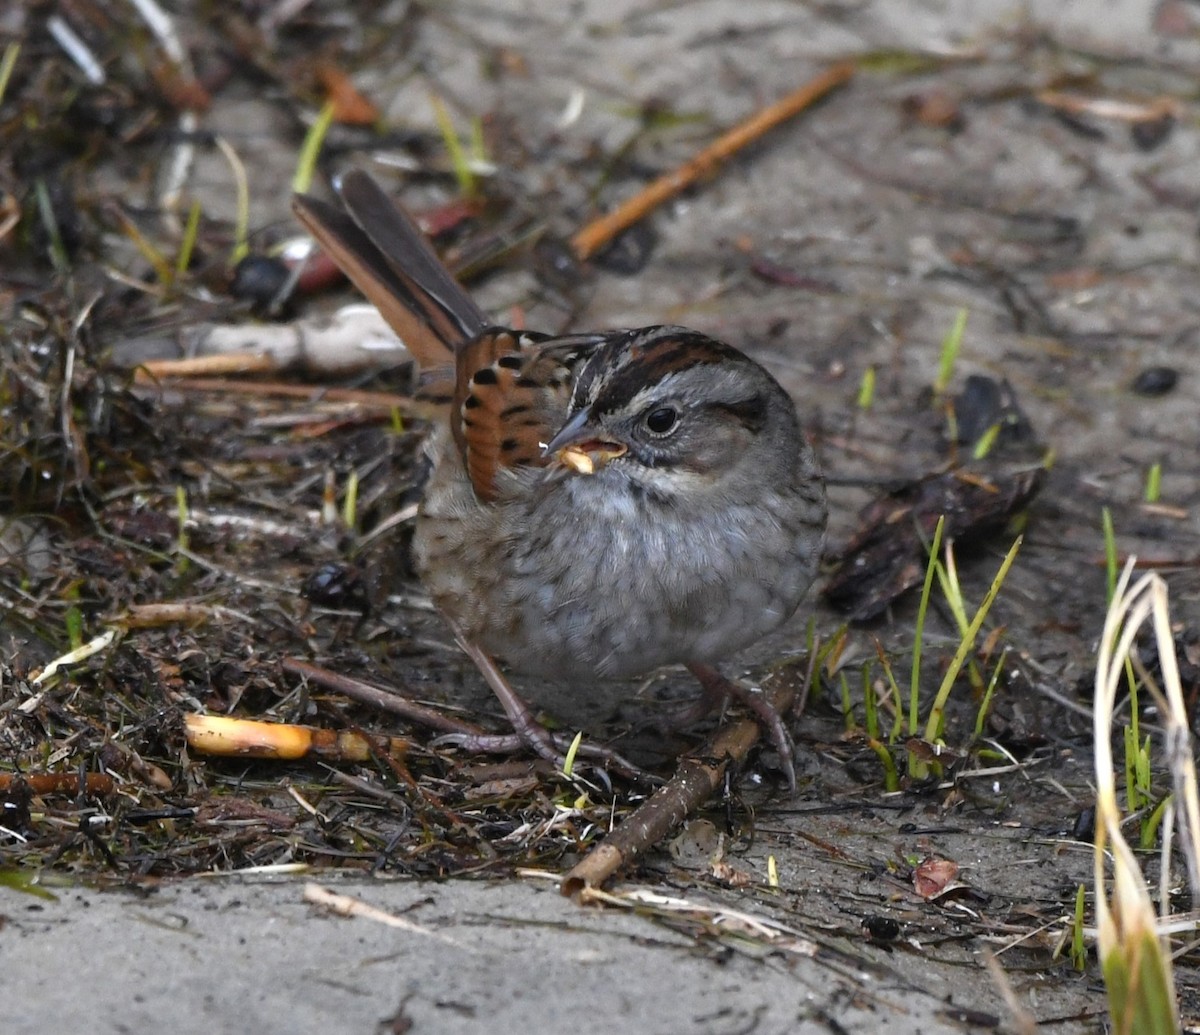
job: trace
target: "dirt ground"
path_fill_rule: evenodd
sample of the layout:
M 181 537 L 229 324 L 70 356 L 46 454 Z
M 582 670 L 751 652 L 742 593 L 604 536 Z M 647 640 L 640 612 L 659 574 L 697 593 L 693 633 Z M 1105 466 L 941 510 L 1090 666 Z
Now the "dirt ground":
M 1047 1033 L 1102 1030 L 1105 995 L 1094 955 L 1079 973 L 1065 951 L 1078 886 L 1091 887 L 1091 678 L 1107 593 L 1101 508 L 1111 511 L 1118 550 L 1160 570 L 1170 587 L 1187 689 L 1197 690 L 1200 567 L 1200 312 L 1197 308 L 1200 10 L 1193 3 L 1080 0 L 1055 7 L 900 0 L 825 2 L 307 4 L 176 5 L 175 23 L 206 99 L 187 123 L 188 91 L 133 8 L 92 0 L 59 13 L 103 60 L 107 82 L 91 84 L 48 32 L 49 5 L 19 3 L 0 12 L 0 43 L 23 41 L 0 111 L 0 217 L 22 216 L 0 239 L 0 342 L 2 349 L 0 772 L 116 773 L 116 792 L 8 795 L 0 833 L 0 967 L 5 1031 L 418 1031 L 877 1032 L 1019 1031 L 992 956 L 1014 1001 Z M 255 252 L 298 234 L 287 207 L 299 148 L 321 100 L 316 61 L 343 71 L 380 110 L 376 126 L 332 128 L 313 190 L 351 164 L 368 167 L 417 210 L 445 213 L 458 196 L 430 97 L 439 97 L 462 134 L 478 116 L 493 170 L 480 178 L 484 207 L 446 237 L 485 309 L 545 330 L 683 322 L 747 349 L 791 391 L 828 472 L 832 513 L 827 583 L 866 506 L 900 487 L 959 467 L 998 484 L 1049 467 L 1029 506 L 960 543 L 959 566 L 968 601 L 977 605 L 1018 529 L 1024 544 L 985 627 L 985 675 L 1004 657 L 984 738 L 971 738 L 979 701 L 964 684 L 944 738 L 963 757 L 942 783 L 887 792 L 878 758 L 843 719 L 841 682 L 824 674 L 796 728 L 801 788 L 789 798 L 764 751 L 681 834 L 620 874 L 610 906 L 579 909 L 552 882 L 644 793 L 624 781 L 590 793 L 522 763 L 479 763 L 432 744 L 432 734 L 287 676 L 281 662 L 300 658 L 502 729 L 498 707 L 430 609 L 406 567 L 404 526 L 360 540 L 415 499 L 421 424 L 311 394 L 287 398 L 264 383 L 398 391 L 399 373 L 275 371 L 255 389 L 132 381 L 136 362 L 193 351 L 215 325 L 272 325 L 228 284 L 238 203 L 230 150 L 244 167 Z M 844 57 L 858 63 L 853 81 L 648 218 L 619 248 L 582 267 L 563 261 L 572 232 L 742 119 Z M 260 763 L 199 757 L 183 745 L 182 715 L 199 710 L 409 736 L 402 761 Z M 525 687 L 553 715 L 664 773 L 696 736 L 660 733 L 646 721 L 692 692 L 684 674 L 668 673 L 640 688 Z M 863 675 L 880 680 L 879 653 L 906 683 L 917 608 L 911 592 L 846 631 L 841 665 L 861 724 Z M 777 677 L 805 670 L 810 626 L 827 643 L 848 620 L 817 588 L 792 624 L 738 660 L 737 672 Z M 950 384 L 963 441 L 954 441 L 935 392 L 942 342 L 963 308 L 970 316 Z M 959 637 L 941 604 L 926 628 L 924 681 L 930 696 Z M 152 251 L 174 260 L 191 201 L 203 213 L 192 271 L 167 291 Z M 46 662 L 119 624 L 122 637 L 55 681 L 31 679 Z M 340 918 L 305 900 L 306 880 L 392 915 Z M 1182 1016 L 1200 1024 L 1200 973 L 1193 950 L 1176 961 Z M 351 471 L 360 481 L 357 531 L 321 518 L 328 492 L 339 506 Z M 137 629 L 131 606 L 191 604 L 193 620 Z M 352 295 L 294 296 L 281 320 L 329 313 Z M 931 859 L 958 864 L 952 888 L 923 895 L 918 879 Z M 1008 400 L 968 434 L 969 384 Z M 160 193 L 183 167 L 181 220 L 163 219 Z M 969 457 L 978 432 L 999 418 L 1007 428 L 984 461 Z M 871 406 L 858 405 L 866 372 L 876 377 Z M 1154 465 L 1162 474 L 1158 501 L 1144 500 Z

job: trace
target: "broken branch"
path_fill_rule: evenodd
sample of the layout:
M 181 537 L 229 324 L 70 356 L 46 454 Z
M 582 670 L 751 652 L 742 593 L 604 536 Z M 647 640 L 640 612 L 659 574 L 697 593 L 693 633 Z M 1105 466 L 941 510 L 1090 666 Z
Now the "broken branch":
M 700 753 L 682 759 L 674 776 L 614 830 L 563 878 L 560 889 L 565 896 L 577 897 L 587 890 L 598 888 L 621 867 L 664 838 L 719 787 L 730 763 L 741 764 L 762 733 L 759 723 L 750 718 L 742 718 L 720 727 Z M 787 714 L 792 705 L 795 687 L 790 679 L 781 679 L 768 691 L 771 703 L 780 715 Z
M 572 249 L 580 260 L 586 260 L 622 232 L 643 218 L 651 211 L 693 183 L 713 172 L 718 165 L 783 122 L 797 115 L 849 80 L 856 70 L 853 62 L 843 61 L 831 67 L 788 96 L 762 109 L 747 120 L 728 131 L 682 166 L 660 177 L 611 212 L 584 226 L 571 240 Z

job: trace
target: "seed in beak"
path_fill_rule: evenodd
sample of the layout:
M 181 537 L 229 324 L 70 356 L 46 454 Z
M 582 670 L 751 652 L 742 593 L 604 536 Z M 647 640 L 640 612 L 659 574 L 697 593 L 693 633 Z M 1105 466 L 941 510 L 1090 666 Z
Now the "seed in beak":
M 561 464 L 581 474 L 590 475 L 613 459 L 627 453 L 627 447 L 619 443 L 595 439 L 591 439 L 566 445 L 554 452 L 554 458 Z

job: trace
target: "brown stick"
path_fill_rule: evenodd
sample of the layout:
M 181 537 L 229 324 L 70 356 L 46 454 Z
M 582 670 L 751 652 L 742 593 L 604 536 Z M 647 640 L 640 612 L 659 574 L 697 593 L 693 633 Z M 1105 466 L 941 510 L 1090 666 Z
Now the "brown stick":
M 589 258 L 620 233 L 644 217 L 649 211 L 665 202 L 691 184 L 711 173 L 719 164 L 781 123 L 798 114 L 850 79 L 856 70 L 853 62 L 845 61 L 834 65 L 788 96 L 762 109 L 750 118 L 727 132 L 682 166 L 662 176 L 611 212 L 589 223 L 576 233 L 570 243 L 580 261 Z
M 79 774 L 74 772 L 68 773 L 57 773 L 29 774 L 0 773 L 0 791 L 8 791 L 14 784 L 25 783 L 33 793 L 38 795 L 56 793 L 78 794 L 80 787 Z M 86 794 L 103 795 L 115 793 L 116 787 L 114 779 L 108 774 L 88 772 L 84 774 L 83 787 Z
M 170 624 L 181 623 L 191 625 L 197 625 L 212 619 L 228 618 L 233 614 L 228 609 L 218 606 L 179 601 L 137 605 L 130 605 L 126 611 L 116 619 L 116 623 L 130 630 L 136 629 L 157 628 Z
M 269 354 L 245 352 L 230 353 L 187 358 L 147 360 L 140 364 L 139 371 L 154 379 L 169 377 L 186 377 L 206 375 L 239 374 L 276 371 L 279 363 Z
M 719 787 L 730 762 L 742 763 L 762 733 L 759 723 L 745 717 L 721 726 L 701 752 L 681 760 L 674 776 L 616 828 L 563 878 L 559 889 L 565 896 L 576 897 L 590 888 L 599 887 L 620 868 L 666 836 Z M 769 690 L 771 703 L 781 715 L 787 715 L 794 697 L 794 685 L 791 679 L 781 679 Z
M 266 381 L 243 381 L 220 378 L 178 378 L 170 377 L 162 385 L 182 391 L 204 391 L 244 395 L 296 398 L 312 401 L 354 404 L 388 413 L 394 408 L 407 409 L 420 408 L 424 404 L 410 396 L 377 391 Z M 140 367 L 134 377 L 138 384 L 159 384 L 158 379 L 149 377 Z
M 295 658 L 284 658 L 281 664 L 285 673 L 306 679 L 324 688 L 344 695 L 359 702 L 396 715 L 443 733 L 480 735 L 485 732 L 481 727 L 412 701 L 393 692 L 317 667 Z

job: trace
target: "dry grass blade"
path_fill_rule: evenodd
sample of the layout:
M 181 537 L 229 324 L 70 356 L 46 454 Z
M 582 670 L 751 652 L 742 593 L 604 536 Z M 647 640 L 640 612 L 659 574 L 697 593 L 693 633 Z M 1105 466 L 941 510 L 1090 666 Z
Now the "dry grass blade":
M 246 396 L 257 399 L 268 398 L 319 400 L 325 403 L 354 406 L 364 411 L 387 415 L 394 410 L 403 409 L 405 413 L 420 415 L 429 407 L 410 396 L 372 390 L 332 387 L 315 388 L 309 385 L 266 381 L 241 381 L 218 378 L 194 378 L 176 379 L 172 377 L 168 386 L 175 390 Z M 143 384 L 151 383 L 152 379 L 140 368 L 136 380 Z
M 768 945 L 774 950 L 810 957 L 817 956 L 818 945 L 797 929 L 766 916 L 732 908 L 658 893 L 648 889 L 636 889 L 623 893 L 613 893 L 590 887 L 580 896 L 583 904 L 600 904 L 664 918 L 685 917 L 705 926 L 713 933 L 731 932 Z
M 310 882 L 304 886 L 304 901 L 326 908 L 340 916 L 362 918 L 437 940 L 464 950 L 472 952 L 477 951 L 438 932 L 414 923 L 406 918 L 379 909 L 351 896 L 335 893 L 320 885 Z
M 1137 857 L 1122 835 L 1111 743 L 1113 715 L 1117 693 L 1138 633 L 1148 618 L 1153 620 L 1167 698 L 1183 703 L 1170 628 L 1166 586 L 1158 575 L 1146 574 L 1130 589 L 1133 561 L 1126 565 L 1107 614 L 1097 662 L 1094 737 L 1097 802 L 1094 872 L 1099 950 L 1114 1028 L 1119 1033 L 1173 1033 L 1179 1030 L 1170 948 L 1160 930 Z M 1188 831 L 1195 836 L 1196 781 L 1189 751 L 1186 764 L 1176 776 L 1177 793 L 1183 799 Z M 1106 849 L 1111 853 L 1113 876 L 1110 900 L 1105 879 Z M 1187 738 L 1186 712 L 1166 709 L 1173 728 L 1181 713 Z M 1163 853 L 1170 853 L 1170 829 L 1165 830 Z M 1165 886 L 1160 900 L 1167 909 L 1170 897 Z M 1194 870 L 1194 847 L 1190 848 L 1189 870 Z M 1169 743 L 1178 736 L 1172 731 Z

